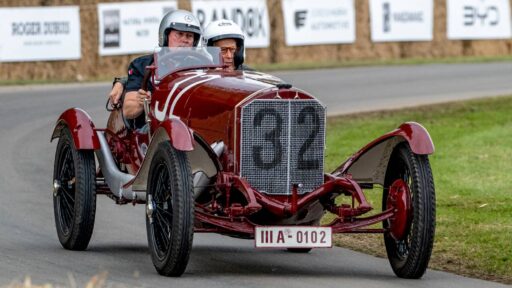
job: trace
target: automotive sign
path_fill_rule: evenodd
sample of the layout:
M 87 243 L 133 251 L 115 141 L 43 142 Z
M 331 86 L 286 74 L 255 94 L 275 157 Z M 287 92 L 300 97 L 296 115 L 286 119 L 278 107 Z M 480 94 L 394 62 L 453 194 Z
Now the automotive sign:
M 510 4 L 508 0 L 447 0 L 447 30 L 448 39 L 504 39 L 512 37 L 511 31 Z
M 228 19 L 234 21 L 240 26 L 246 37 L 245 44 L 245 48 L 263 48 L 269 46 L 270 38 L 270 27 L 267 6 L 265 0 L 220 0 L 216 1 L 200 0 L 191 0 L 193 14 L 197 17 L 203 28 L 207 26 L 210 22 L 221 19 Z
M 355 40 L 355 13 L 354 0 L 329 0 L 317 1 L 312 6 L 310 0 L 282 0 L 282 4 L 285 26 L 286 43 L 288 46 L 305 45 L 326 44 L 353 43 Z
M 429 41 L 433 39 L 433 0 L 370 0 L 371 34 L 372 41 L 376 42 L 391 41 Z
M 97 7 L 98 11 L 99 34 L 99 55 L 116 55 L 152 52 L 158 45 L 158 33 L 160 21 L 164 15 L 170 11 L 177 9 L 177 1 L 151 1 L 148 2 L 99 3 Z
M 79 10 L 78 6 L 67 6 L 65 7 L 39 7 L 17 8 L 0 8 L 0 62 L 7 62 L 34 61 L 43 60 L 67 60 L 80 59 L 81 53 Z

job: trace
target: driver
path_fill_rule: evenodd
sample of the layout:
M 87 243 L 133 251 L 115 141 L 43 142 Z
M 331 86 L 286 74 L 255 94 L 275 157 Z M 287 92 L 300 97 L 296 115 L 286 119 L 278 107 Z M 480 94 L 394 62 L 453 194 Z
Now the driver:
M 221 55 L 223 59 L 223 63 L 229 66 L 225 69 L 229 71 L 238 70 L 253 70 L 243 64 L 245 51 L 244 46 L 244 34 L 238 25 L 234 21 L 222 19 L 222 20 L 213 21 L 204 29 L 203 38 L 204 45 L 219 47 L 221 51 Z
M 184 10 L 176 10 L 168 13 L 164 16 L 160 24 L 159 31 L 159 47 L 193 47 L 198 45 L 201 34 L 201 30 L 199 22 L 193 14 Z M 128 77 L 125 88 L 126 92 L 123 104 L 123 114 L 128 119 L 135 119 L 135 128 L 144 125 L 143 109 L 144 99 L 149 96 L 152 89 L 150 81 L 148 81 L 148 91 L 141 90 L 145 67 L 153 64 L 153 54 L 148 54 L 137 58 L 130 63 L 128 70 Z M 121 90 L 120 95 L 114 95 L 113 103 L 117 103 L 119 97 L 122 92 L 122 83 L 116 83 Z M 117 88 L 114 87 L 113 92 Z

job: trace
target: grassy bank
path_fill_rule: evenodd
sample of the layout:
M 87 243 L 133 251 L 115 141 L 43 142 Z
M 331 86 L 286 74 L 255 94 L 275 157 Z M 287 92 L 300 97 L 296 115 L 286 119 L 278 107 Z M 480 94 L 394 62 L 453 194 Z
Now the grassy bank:
M 512 97 L 501 97 L 485 100 L 480 100 L 439 105 L 396 111 L 364 114 L 334 118 L 328 121 L 326 165 L 329 172 L 351 154 L 376 137 L 397 127 L 401 123 L 407 121 L 415 121 L 423 124 L 429 131 L 435 143 L 436 151 L 430 158 L 434 176 L 437 200 L 437 220 L 435 244 L 430 268 L 450 271 L 460 274 L 512 284 Z M 385 250 L 381 235 L 343 235 L 335 239 L 339 245 L 385 257 Z M 380 203 L 380 195 L 370 192 L 369 196 L 374 204 Z
M 431 58 L 415 58 L 393 59 L 389 59 L 383 60 L 379 59 L 363 60 L 341 60 L 318 62 L 301 62 L 297 61 L 289 63 L 274 63 L 254 65 L 252 67 L 259 71 L 265 71 L 269 72 L 273 71 L 290 70 L 326 69 L 334 68 L 351 67 L 376 66 L 405 65 L 415 65 L 438 64 L 475 63 L 501 62 L 512 61 L 512 56 L 506 55 L 508 56 L 483 56 L 479 57 L 475 56 L 459 57 Z

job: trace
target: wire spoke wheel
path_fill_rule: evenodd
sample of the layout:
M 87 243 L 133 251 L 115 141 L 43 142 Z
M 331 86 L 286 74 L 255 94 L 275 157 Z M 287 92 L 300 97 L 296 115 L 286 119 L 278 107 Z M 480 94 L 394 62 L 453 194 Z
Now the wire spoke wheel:
M 148 241 L 153 263 L 158 273 L 167 276 L 179 276 L 183 274 L 186 268 L 192 246 L 193 236 L 194 211 L 192 175 L 186 154 L 173 148 L 168 141 L 160 143 L 150 165 L 147 194 L 147 216 L 146 220 Z
M 405 142 L 396 146 L 390 158 L 385 178 L 383 198 L 383 209 L 395 208 L 395 214 L 391 219 L 384 221 L 383 225 L 386 230 L 384 238 L 389 261 L 393 270 L 398 277 L 407 278 L 421 278 L 425 272 L 429 262 L 432 250 L 435 231 L 435 194 L 433 178 L 427 155 L 418 155 L 413 153 L 409 145 Z
M 62 129 L 57 147 L 54 165 L 53 190 L 54 213 L 57 233 L 62 246 L 67 249 L 74 250 L 83 250 L 87 248 L 91 237 L 94 225 L 96 200 L 95 183 L 95 163 L 93 151 L 79 150 L 75 149 L 72 136 L 68 128 L 66 127 Z
M 58 172 L 56 179 L 60 185 L 60 187 L 56 187 L 57 191 L 57 195 L 55 199 L 56 200 L 58 209 L 55 211 L 59 216 L 55 219 L 60 223 L 56 224 L 61 227 L 63 235 L 69 235 L 73 220 L 75 196 L 74 191 L 75 189 L 74 184 L 70 185 L 67 184 L 74 178 L 74 170 L 73 159 L 71 154 L 71 150 L 69 146 L 64 146 L 59 156 L 58 164 L 61 168 Z
M 155 250 L 159 258 L 160 259 L 164 258 L 169 250 L 172 222 L 172 203 L 170 185 L 170 172 L 164 163 L 159 163 L 156 169 L 156 176 L 157 180 L 154 192 L 154 201 L 156 210 L 154 215 L 156 216 L 153 220 L 154 230 L 157 232 L 155 236 Z

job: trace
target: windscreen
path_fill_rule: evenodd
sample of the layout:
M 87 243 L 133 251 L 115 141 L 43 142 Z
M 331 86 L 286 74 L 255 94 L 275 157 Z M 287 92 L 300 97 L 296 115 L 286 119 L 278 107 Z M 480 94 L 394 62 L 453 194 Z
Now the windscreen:
M 218 68 L 222 67 L 222 60 L 220 52 L 220 48 L 216 47 L 160 47 L 155 50 L 156 79 L 160 80 L 177 70 L 196 68 Z

